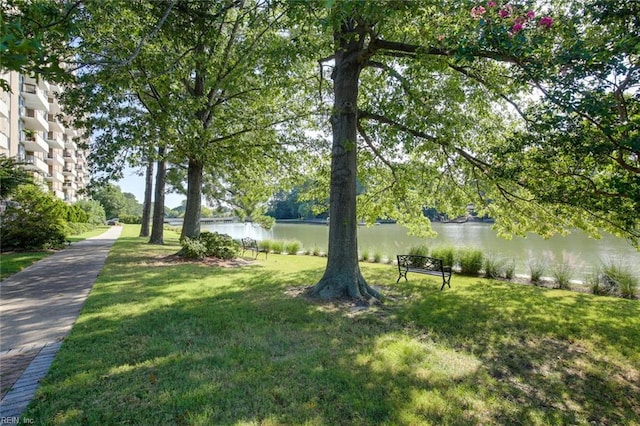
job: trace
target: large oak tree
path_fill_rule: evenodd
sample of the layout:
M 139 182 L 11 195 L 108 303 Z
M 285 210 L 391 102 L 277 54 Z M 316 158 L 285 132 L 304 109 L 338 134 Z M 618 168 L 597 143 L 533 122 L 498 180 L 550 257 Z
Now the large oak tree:
M 380 296 L 363 278 L 357 263 L 357 218 L 393 217 L 408 225 L 415 232 L 427 236 L 432 230 L 422 214 L 422 208 L 429 205 L 451 214 L 463 212 L 468 203 L 496 219 L 496 227 L 503 236 L 522 235 L 531 230 L 546 236 L 581 228 L 595 235 L 600 227 L 638 242 L 638 163 L 636 141 L 638 91 L 637 32 L 628 33 L 636 19 L 630 2 L 625 14 L 614 15 L 611 1 L 574 2 L 568 7 L 550 11 L 536 8 L 534 4 L 407 2 L 340 2 L 324 2 L 333 38 L 333 52 L 322 62 L 332 69 L 333 90 L 330 230 L 328 261 L 325 273 L 311 293 L 323 298 L 344 297 L 363 299 Z M 607 50 L 604 35 L 611 31 L 621 35 L 615 51 Z M 357 173 L 368 189 L 357 205 L 355 188 Z M 598 133 L 606 146 L 601 150 L 591 137 Z M 618 136 L 612 137 L 607 117 L 612 117 Z M 599 54 L 584 67 L 589 49 Z M 603 112 L 596 110 L 603 98 L 610 99 Z M 605 161 L 602 167 L 595 156 L 598 151 Z M 576 191 L 590 195 L 587 203 Z M 593 15 L 582 13 L 593 7 Z M 602 35 L 593 40 L 594 31 Z

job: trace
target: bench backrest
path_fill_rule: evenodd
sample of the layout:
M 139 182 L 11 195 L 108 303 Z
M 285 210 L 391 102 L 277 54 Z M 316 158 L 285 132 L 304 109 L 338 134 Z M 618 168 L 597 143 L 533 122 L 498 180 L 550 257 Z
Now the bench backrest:
M 440 259 L 425 256 L 413 255 L 398 255 L 397 258 L 399 268 L 419 268 L 427 270 L 439 271 L 443 270 L 442 260 Z
M 241 242 L 244 249 L 253 248 L 258 248 L 257 241 L 251 238 L 247 237 L 241 239 Z

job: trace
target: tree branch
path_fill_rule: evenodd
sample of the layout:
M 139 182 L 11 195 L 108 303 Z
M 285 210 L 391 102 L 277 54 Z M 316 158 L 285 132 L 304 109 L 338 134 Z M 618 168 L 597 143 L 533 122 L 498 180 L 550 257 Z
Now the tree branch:
M 164 14 L 154 28 L 151 33 L 147 36 L 143 37 L 134 51 L 130 56 L 123 61 L 117 62 L 110 65 L 114 66 L 126 66 L 130 64 L 139 54 L 143 46 L 147 41 L 155 36 L 162 26 L 168 17 L 172 8 L 176 4 L 177 0 L 171 0 Z
M 482 77 L 474 73 L 469 72 L 465 67 L 458 66 L 454 64 L 448 64 L 449 67 L 457 71 L 471 79 L 475 80 L 484 86 L 490 89 L 496 93 L 499 97 L 511 105 L 525 122 L 530 124 L 534 122 L 527 118 L 526 114 L 522 111 L 518 104 L 513 101 L 506 95 L 501 92 L 490 84 Z
M 395 181 L 397 181 L 396 171 L 395 170 L 395 166 L 393 165 L 383 157 L 379 151 L 374 145 L 359 121 L 358 120 L 357 125 L 358 131 L 363 138 L 365 142 L 369 147 L 378 159 L 384 163 L 391 171 Z

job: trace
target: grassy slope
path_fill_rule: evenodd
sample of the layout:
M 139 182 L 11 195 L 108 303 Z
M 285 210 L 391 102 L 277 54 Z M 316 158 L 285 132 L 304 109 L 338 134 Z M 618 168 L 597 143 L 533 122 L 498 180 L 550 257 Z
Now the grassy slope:
M 203 265 L 163 263 L 161 257 L 177 252 L 177 245 L 154 247 L 137 237 L 137 227 L 127 226 L 110 256 L 77 323 L 64 344 L 25 417 L 52 424 L 357 424 L 586 424 L 592 421 L 604 424 L 640 424 L 640 306 L 639 302 L 456 276 L 452 280 L 452 289 L 441 292 L 436 279 L 409 274 L 410 282 L 394 285 L 398 272 L 390 265 L 363 265 L 364 276 L 394 297 L 382 308 L 361 310 L 338 304 L 321 304 L 290 296 L 289 289 L 312 285 L 322 276 L 325 258 L 274 255 L 251 266 L 225 269 Z M 165 238 L 174 245 L 177 238 Z
M 27 252 L 5 253 L 0 254 L 0 280 L 4 279 L 20 271 L 41 259 L 51 255 L 54 251 L 40 251 L 36 252 Z M 69 236 L 67 239 L 72 242 L 76 242 L 95 236 L 99 235 L 105 232 L 107 227 L 101 226 L 93 230 L 77 235 Z

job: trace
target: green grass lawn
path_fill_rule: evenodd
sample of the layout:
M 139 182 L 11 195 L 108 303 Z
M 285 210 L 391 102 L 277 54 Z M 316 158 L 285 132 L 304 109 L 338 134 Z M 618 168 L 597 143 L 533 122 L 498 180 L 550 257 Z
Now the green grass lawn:
M 52 254 L 52 251 L 40 251 L 36 252 L 22 252 L 0 253 L 0 281 L 20 271 L 34 263 Z
M 125 226 L 76 324 L 65 342 L 24 417 L 33 418 L 36 424 L 85 424 L 308 425 L 412 425 L 571 424 L 640 425 L 640 302 L 454 275 L 451 288 L 440 292 L 437 278 L 409 274 L 409 283 L 396 284 L 397 270 L 391 265 L 362 264 L 364 276 L 390 296 L 384 306 L 364 309 L 342 303 L 316 303 L 295 295 L 321 277 L 326 260 L 320 257 L 273 255 L 242 267 L 226 268 L 202 264 L 170 263 L 163 258 L 178 251 L 177 235 L 165 234 L 166 247 L 150 246 L 134 226 Z
M 101 225 L 90 231 L 85 232 L 80 234 L 67 237 L 67 241 L 68 240 L 72 242 L 77 242 L 82 240 L 100 235 L 107 231 L 111 226 Z
M 34 263 L 52 254 L 54 251 L 40 251 L 36 252 L 18 252 L 4 253 L 0 254 L 0 280 L 4 279 L 20 271 Z M 109 228 L 105 226 L 100 226 L 91 231 L 68 237 L 68 241 L 75 242 L 80 241 L 103 233 Z

